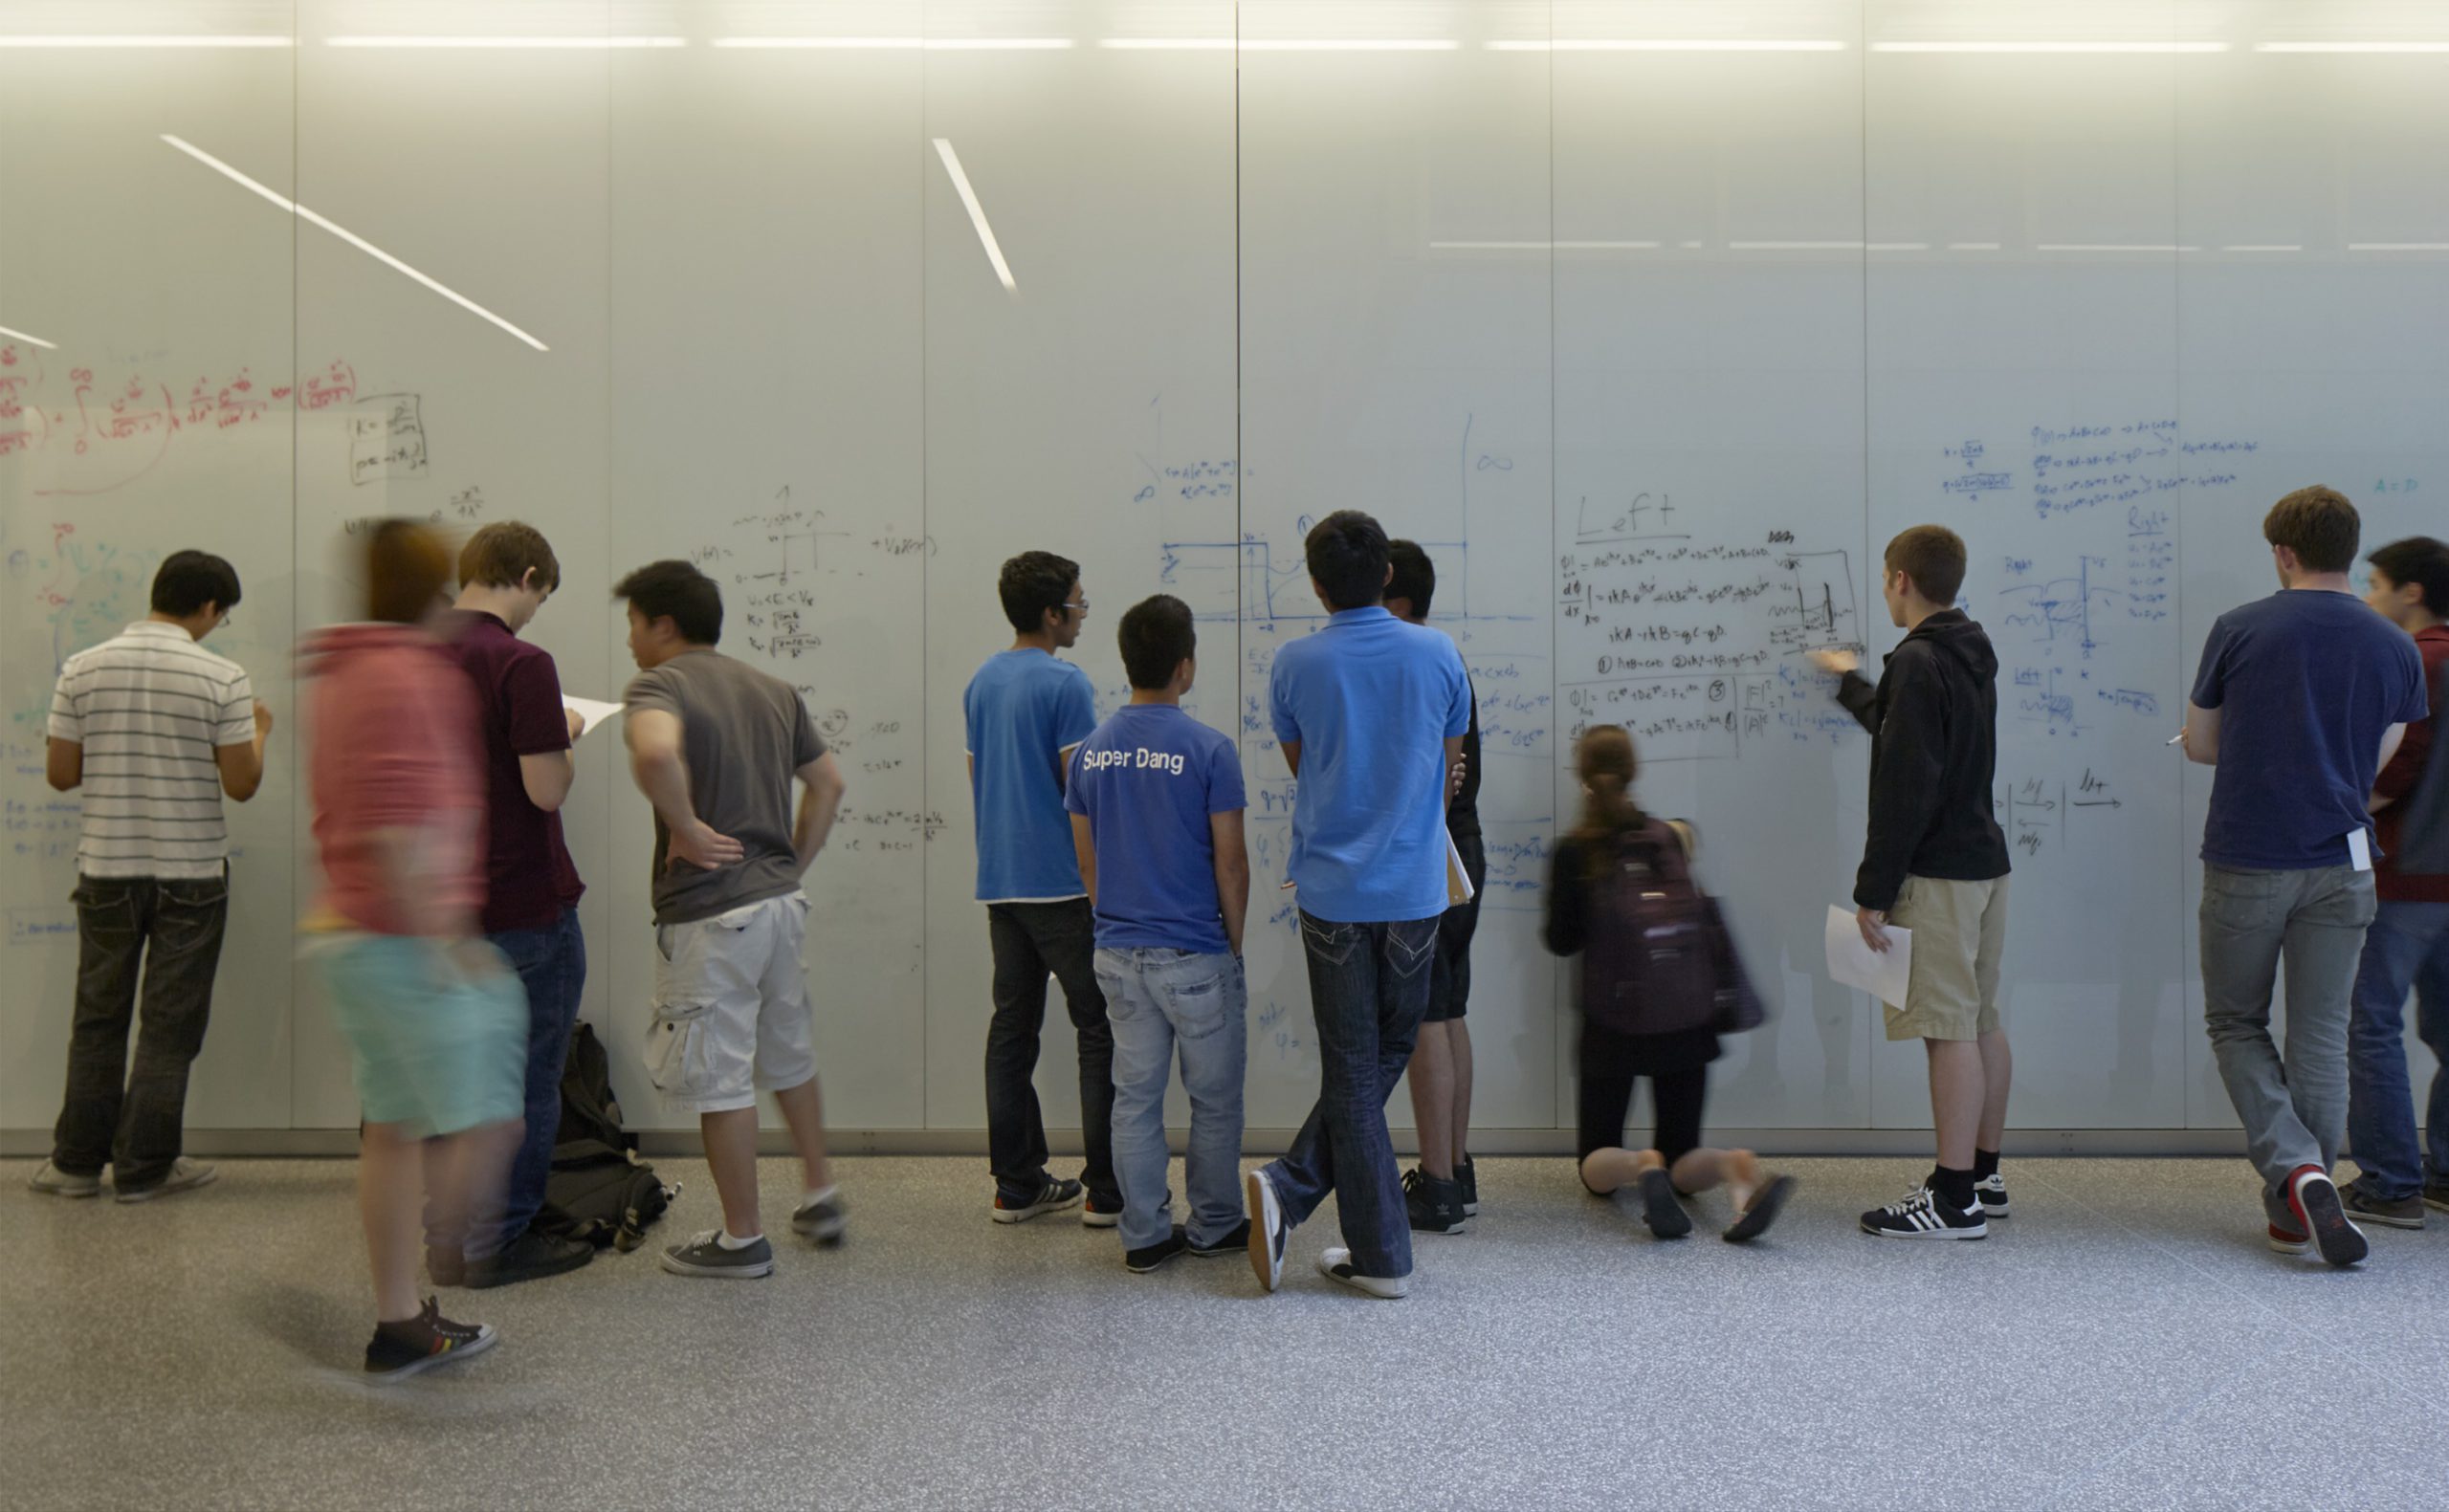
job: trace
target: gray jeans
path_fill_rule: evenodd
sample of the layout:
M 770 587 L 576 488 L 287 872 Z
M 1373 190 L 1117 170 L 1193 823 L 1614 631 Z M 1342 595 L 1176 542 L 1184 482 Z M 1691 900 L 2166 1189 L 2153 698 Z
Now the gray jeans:
M 2250 1158 L 2263 1177 L 2265 1206 L 2272 1220 L 2294 1226 L 2284 1189 L 2288 1173 L 2306 1165 L 2329 1172 L 2343 1144 L 2348 1106 L 2348 1042 L 2352 989 L 2367 929 L 2376 910 L 2372 873 L 2339 867 L 2286 871 L 2238 870 L 2206 864 L 2198 924 L 2207 1029 L 2221 1078 L 2247 1135 Z M 2284 1058 L 2269 1033 L 2273 989 L 2283 958 L 2285 966 Z

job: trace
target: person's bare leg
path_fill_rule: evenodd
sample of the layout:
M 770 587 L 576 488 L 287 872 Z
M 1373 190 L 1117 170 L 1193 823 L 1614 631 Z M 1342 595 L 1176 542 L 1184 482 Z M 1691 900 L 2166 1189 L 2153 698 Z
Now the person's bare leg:
M 702 1141 L 722 1211 L 724 1229 L 732 1237 L 742 1240 L 762 1236 L 758 1186 L 757 1157 L 758 1113 L 755 1107 L 700 1113 Z
M 1454 1071 L 1446 1022 L 1421 1024 L 1408 1072 L 1422 1170 L 1434 1179 L 1451 1180 L 1458 1150 L 1453 1142 Z
M 427 1154 L 423 1141 L 407 1135 L 403 1125 L 368 1123 L 362 1132 L 358 1197 L 372 1276 L 377 1322 L 397 1322 L 414 1318 L 421 1310 L 417 1282 L 418 1257 L 424 1232 L 423 1216 Z
M 1593 1150 L 1580 1164 L 1581 1178 L 1587 1188 L 1595 1194 L 1604 1195 L 1635 1183 L 1644 1172 L 1664 1167 L 1665 1163 L 1658 1150 L 1650 1149 L 1635 1151 L 1613 1147 Z
M 1982 1122 L 1987 1093 L 1982 1047 L 1974 1041 L 1925 1040 L 1930 1063 L 1930 1081 L 1937 1145 L 1937 1164 L 1952 1170 L 1972 1170 L 1976 1133 Z
M 1473 1059 L 1471 1042 L 1466 1020 L 1457 1017 L 1445 1024 L 1448 1054 L 1452 1066 L 1451 1162 L 1458 1163 L 1468 1158 L 1468 1132 L 1473 1086 Z
M 819 1192 L 832 1184 L 827 1157 L 818 1079 L 812 1078 L 802 1085 L 774 1093 L 790 1132 L 796 1153 L 803 1164 L 805 1191 Z
M 2001 1150 L 2012 1077 L 2012 1055 L 2005 1031 L 2001 1028 L 1983 1033 L 1977 1041 L 1985 1087 L 1976 1139 L 1980 1150 L 1995 1151 Z
M 1680 1157 L 1669 1170 L 1670 1179 L 1678 1191 L 1688 1195 L 1708 1191 L 1722 1183 L 1729 1187 L 1731 1197 L 1738 1213 L 1747 1207 L 1753 1194 L 1763 1182 L 1757 1156 L 1748 1150 L 1722 1150 L 1703 1146 Z

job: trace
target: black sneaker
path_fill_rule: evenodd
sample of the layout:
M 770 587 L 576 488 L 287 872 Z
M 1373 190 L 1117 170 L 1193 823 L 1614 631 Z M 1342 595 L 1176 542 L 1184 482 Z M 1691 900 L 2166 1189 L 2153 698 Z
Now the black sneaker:
M 585 1266 L 595 1257 L 594 1245 L 579 1240 L 553 1238 L 530 1230 L 499 1253 L 464 1262 L 464 1284 L 472 1289 L 490 1288 L 563 1274 Z
M 1083 1191 L 1080 1181 L 1048 1178 L 1034 1195 L 1015 1197 L 999 1192 L 990 1216 L 996 1223 L 1010 1224 L 1023 1222 L 1044 1214 L 1069 1208 L 1081 1202 Z
M 1385 1278 L 1369 1276 L 1359 1273 L 1352 1260 L 1350 1250 L 1340 1247 L 1330 1247 L 1321 1253 L 1317 1265 L 1321 1274 L 1364 1295 L 1380 1300 L 1398 1300 L 1407 1295 L 1409 1277 Z
M 466 1266 L 462 1250 L 457 1246 L 427 1245 L 426 1260 L 430 1277 L 437 1287 L 457 1287 L 465 1284 Z
M 822 1193 L 804 1197 L 793 1213 L 790 1221 L 793 1231 L 821 1246 L 831 1247 L 843 1243 L 847 1227 L 846 1208 L 838 1194 L 838 1188 L 829 1187 Z
M 1246 1247 L 1256 1278 L 1266 1292 L 1275 1292 L 1281 1282 L 1288 1233 L 1282 1211 L 1269 1179 L 1263 1169 L 1249 1172 L 1246 1178 L 1246 1194 L 1249 1215 L 1249 1229 Z
M 2365 1191 L 2360 1183 L 2351 1183 L 2341 1191 L 2342 1202 L 2350 1218 L 2401 1229 L 2419 1230 L 2425 1227 L 2425 1201 L 2420 1194 L 2395 1199 L 2379 1197 Z
M 1455 1178 L 1461 1189 L 1464 1214 L 1467 1216 L 1477 1216 L 1480 1207 L 1477 1191 L 1475 1166 L 1471 1158 L 1467 1155 L 1455 1166 Z
M 1977 1205 L 1962 1211 L 1940 1199 L 1928 1186 L 1919 1186 L 1886 1206 L 1864 1213 L 1860 1219 L 1862 1231 L 1875 1236 L 1908 1239 L 1980 1239 L 1987 1237 L 1986 1217 Z
M 1186 1253 L 1195 1258 L 1219 1258 L 1247 1250 L 1252 1224 L 1246 1218 L 1212 1244 L 1202 1245 L 1193 1242 L 1187 1245 Z
M 2300 1168 L 2289 1179 L 2286 1191 L 2291 1211 L 2324 1260 L 2334 1266 L 2345 1267 L 2362 1262 L 2369 1255 L 2369 1240 L 2349 1217 L 2339 1193 L 2330 1177 L 2315 1166 Z
M 1441 1180 L 1428 1175 L 1423 1170 L 1406 1170 L 1401 1178 L 1409 1226 L 1414 1232 L 1455 1236 L 1467 1231 L 1467 1219 L 1462 1209 L 1459 1184 L 1453 1180 Z
M 700 1232 L 686 1243 L 668 1247 L 658 1259 L 662 1269 L 679 1276 L 707 1279 L 758 1279 L 770 1276 L 774 1268 L 773 1253 L 770 1241 L 763 1235 L 740 1248 L 728 1248 L 721 1243 L 721 1229 Z
M 463 1325 L 439 1316 L 438 1300 L 429 1298 L 415 1319 L 379 1325 L 365 1350 L 364 1371 L 379 1384 L 401 1380 L 433 1368 L 462 1360 L 492 1348 L 499 1336 L 489 1325 Z
M 1987 1218 L 2004 1218 L 2010 1216 L 2009 1198 L 2002 1176 L 1995 1173 L 1975 1183 L 1975 1193 L 1977 1205 Z
M 1120 1196 L 1102 1198 L 1092 1194 L 1084 1201 L 1081 1217 L 1082 1226 L 1094 1229 L 1111 1229 L 1118 1226 L 1124 1208 L 1124 1202 Z
M 1655 1237 L 1663 1239 L 1684 1238 L 1692 1231 L 1691 1218 L 1683 1207 L 1666 1169 L 1654 1167 L 1641 1173 L 1639 1190 L 1643 1202 L 1644 1220 Z
M 2422 1198 L 2426 1206 L 2449 1214 L 2449 1177 L 2432 1177 L 2427 1179 L 2422 1192 Z
M 1127 1268 L 1134 1273 L 1142 1274 L 1153 1272 L 1168 1261 L 1188 1252 L 1188 1244 L 1184 1228 L 1177 1224 L 1167 1237 L 1152 1245 L 1126 1251 L 1125 1261 Z

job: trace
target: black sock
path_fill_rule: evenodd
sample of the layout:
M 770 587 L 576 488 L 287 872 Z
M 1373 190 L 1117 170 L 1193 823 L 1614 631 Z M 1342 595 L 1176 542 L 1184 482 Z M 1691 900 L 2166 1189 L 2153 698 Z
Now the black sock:
M 1997 1150 L 1989 1150 L 1976 1148 L 1973 1172 L 1975 1182 L 1986 1180 L 1997 1174 L 2001 1153 Z
M 1975 1174 L 1970 1169 L 1953 1169 L 1939 1165 L 1934 1168 L 1928 1184 L 1940 1198 L 1960 1211 L 1972 1207 L 1975 1201 Z

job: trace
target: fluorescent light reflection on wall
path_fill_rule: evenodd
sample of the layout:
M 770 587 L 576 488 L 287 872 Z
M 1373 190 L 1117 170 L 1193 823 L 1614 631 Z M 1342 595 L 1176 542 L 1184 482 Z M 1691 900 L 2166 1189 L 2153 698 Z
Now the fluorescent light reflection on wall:
M 27 333 L 5 326 L 0 326 L 0 339 L 21 340 L 47 350 L 56 350 L 56 344 Z
M 898 36 L 718 36 L 710 44 L 717 49 L 753 50 L 879 51 L 1064 51 L 1075 47 L 1073 39 L 1057 37 L 968 37 L 936 38 Z
M 965 209 L 994 271 L 1005 291 L 1016 292 L 1016 282 L 988 223 L 982 206 L 949 139 L 935 138 L 933 143 Z
M 2123 54 L 2151 55 L 2196 55 L 2228 53 L 2229 43 L 2213 41 L 1903 41 L 1872 43 L 1870 52 L 1888 54 L 2107 55 Z
M 295 202 L 193 144 L 172 135 L 163 134 L 160 140 L 302 220 L 306 220 L 414 281 L 482 318 L 541 353 L 550 349 L 542 342 L 520 328 L 320 214 Z
M 277 49 L 293 47 L 293 39 L 286 35 L 246 34 L 10 34 L 0 35 L 0 49 Z
M 675 36 L 622 35 L 587 36 L 385 35 L 342 35 L 325 38 L 326 46 L 354 49 L 461 50 L 563 50 L 585 51 L 682 48 L 688 46 L 686 38 Z
M 1538 53 L 1559 52 L 1694 53 L 1833 53 L 1846 50 L 1844 41 L 1824 39 L 1558 38 L 1551 40 L 1497 40 L 1486 44 L 1489 51 Z

